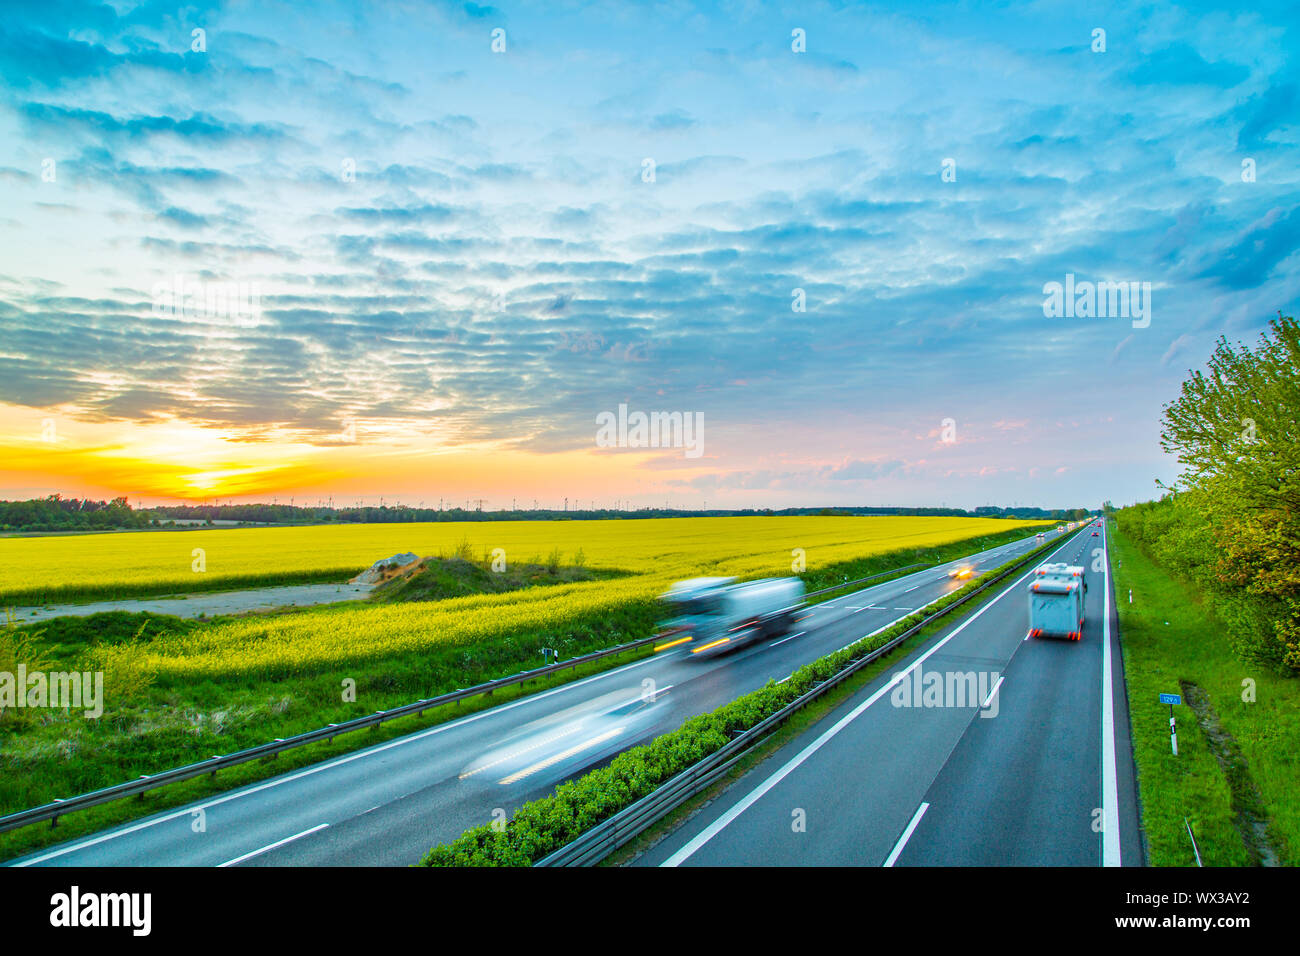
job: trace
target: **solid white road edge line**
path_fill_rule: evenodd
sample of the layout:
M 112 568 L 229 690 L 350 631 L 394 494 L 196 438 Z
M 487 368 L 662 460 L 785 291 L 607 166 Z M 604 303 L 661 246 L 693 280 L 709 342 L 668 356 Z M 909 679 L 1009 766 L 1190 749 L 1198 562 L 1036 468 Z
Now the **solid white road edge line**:
M 893 867 L 897 860 L 930 804 L 926 802 L 922 802 L 901 837 L 884 863 L 882 867 Z
M 317 826 L 248 853 L 219 865 L 219 867 L 227 867 L 232 866 L 279 847 L 312 833 L 328 827 L 329 823 L 322 823 Z
M 1102 866 L 1121 866 L 1121 855 L 1118 804 L 1118 795 L 1112 668 L 1110 614 L 1110 577 L 1108 563 L 1108 548 L 1107 530 L 1103 524 L 1103 573 L 1104 577 L 1102 695 L 1102 785 L 1103 831 Z

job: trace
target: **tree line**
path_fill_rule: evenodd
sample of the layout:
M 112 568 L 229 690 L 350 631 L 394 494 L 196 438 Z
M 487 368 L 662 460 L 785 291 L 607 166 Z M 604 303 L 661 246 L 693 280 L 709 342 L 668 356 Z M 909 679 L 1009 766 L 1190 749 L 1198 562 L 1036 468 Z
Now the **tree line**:
M 50 532 L 88 530 L 128 530 L 168 526 L 168 522 L 243 522 L 257 524 L 393 523 L 456 521 L 642 519 L 671 517 L 793 515 L 848 516 L 939 516 L 1078 521 L 1090 516 L 1085 508 L 1056 509 L 984 506 L 971 510 L 941 507 L 854 507 L 761 509 L 671 509 L 667 508 L 478 510 L 456 507 L 442 509 L 393 505 L 342 507 L 307 507 L 276 503 L 162 506 L 135 511 L 124 496 L 108 502 L 52 496 L 24 501 L 0 501 L 0 531 Z
M 59 493 L 45 498 L 20 501 L 0 501 L 0 530 L 47 531 L 67 531 L 147 528 L 152 520 L 150 515 L 132 510 L 125 497 L 118 497 L 109 502 L 75 498 L 63 498 Z
M 1118 527 L 1163 566 L 1197 585 L 1227 629 L 1226 638 L 1241 659 L 1263 663 L 1281 672 L 1300 673 L 1300 326 L 1293 317 L 1279 314 L 1254 348 L 1230 344 L 1221 336 L 1205 371 L 1193 372 L 1182 385 L 1178 398 L 1164 407 L 1161 445 L 1176 456 L 1183 470 L 1161 499 L 1117 511 Z

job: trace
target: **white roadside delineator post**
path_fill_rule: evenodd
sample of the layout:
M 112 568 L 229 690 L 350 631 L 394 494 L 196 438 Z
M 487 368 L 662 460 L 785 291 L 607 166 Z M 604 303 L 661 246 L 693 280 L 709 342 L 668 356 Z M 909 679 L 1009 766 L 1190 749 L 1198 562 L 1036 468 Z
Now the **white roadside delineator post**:
M 1170 708 L 1170 716 L 1169 720 L 1170 728 L 1172 755 L 1178 756 L 1176 729 L 1176 723 L 1172 707 L 1176 704 L 1181 704 L 1181 699 L 1180 695 L 1163 693 L 1159 695 L 1160 702 L 1169 704 Z

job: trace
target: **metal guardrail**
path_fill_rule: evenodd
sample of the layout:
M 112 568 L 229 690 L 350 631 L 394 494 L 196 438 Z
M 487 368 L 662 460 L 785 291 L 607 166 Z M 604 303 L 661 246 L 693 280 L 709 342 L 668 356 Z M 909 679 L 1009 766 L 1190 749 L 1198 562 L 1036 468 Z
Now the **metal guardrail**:
M 582 866 L 597 863 L 718 780 L 763 737 L 800 709 L 837 686 L 855 673 L 888 653 L 932 623 L 1018 571 L 1042 552 L 1060 545 L 1061 538 L 1029 552 L 1004 571 L 956 601 L 927 616 L 883 645 L 868 652 L 762 721 L 669 780 L 654 791 L 588 830 L 573 841 L 534 863 L 535 867 Z
M 867 582 L 879 578 L 919 568 L 933 566 L 923 563 L 915 564 L 882 572 L 852 581 L 848 581 L 815 591 L 806 593 L 804 598 L 810 598 Z
M 256 760 L 274 757 L 285 751 L 323 741 L 331 742 L 335 736 L 362 729 L 376 727 L 389 720 L 421 714 L 426 710 L 492 692 L 503 687 L 519 684 L 563 670 L 641 647 L 663 639 L 663 634 L 656 635 L 522 672 L 444 694 L 274 741 L 226 755 L 220 755 L 188 765 L 65 799 L 58 799 L 49 804 L 0 817 L 0 834 L 49 819 L 54 826 L 59 816 L 131 796 L 141 796 L 149 790 L 184 781 Z
M 517 684 L 641 647 L 664 639 L 665 633 L 652 636 L 462 689 L 350 720 L 225 755 L 216 755 L 209 759 L 68 798 L 57 799 L 51 803 L 0 817 L 0 834 L 48 820 L 54 826 L 60 816 L 132 796 L 143 796 L 144 792 L 205 775 L 215 776 L 218 771 L 256 760 L 273 758 L 282 752 L 323 741 L 331 742 L 335 736 L 362 729 L 376 727 L 389 720 L 420 714 L 429 709 L 481 695 L 489 694 L 496 689 Z M 881 573 L 812 592 L 805 597 L 811 597 L 926 565 L 918 564 Z

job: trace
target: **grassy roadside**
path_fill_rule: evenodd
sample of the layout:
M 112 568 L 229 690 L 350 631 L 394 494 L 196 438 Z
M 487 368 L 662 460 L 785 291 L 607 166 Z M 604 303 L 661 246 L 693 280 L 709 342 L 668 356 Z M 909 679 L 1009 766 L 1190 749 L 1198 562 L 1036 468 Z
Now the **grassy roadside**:
M 345 734 L 328 743 L 321 743 L 290 750 L 273 759 L 256 761 L 221 771 L 216 779 L 201 777 L 148 792 L 141 798 L 119 800 L 60 818 L 56 827 L 41 823 L 0 835 L 0 862 L 209 797 L 416 732 L 634 662 L 654 653 L 647 647 L 599 660 L 522 685 L 512 685 L 462 702 L 431 709 L 423 715 L 396 719 L 372 729 Z M 159 766 L 168 769 L 220 752 L 224 753 L 313 729 L 329 723 L 314 712 L 310 719 L 296 721 L 292 728 L 270 736 L 263 732 L 248 740 L 226 740 L 219 746 L 179 753 Z M 23 807 L 41 805 L 55 798 L 130 780 L 139 773 L 120 775 L 74 788 L 42 787 L 50 795 L 7 808 L 5 812 L 15 812 Z M 415 699 L 409 691 L 395 694 L 387 704 L 373 705 L 340 716 L 343 720 L 406 703 Z
M 1300 682 L 1239 661 L 1225 644 L 1223 627 L 1196 592 L 1162 570 L 1111 524 L 1109 536 L 1142 812 L 1151 866 L 1196 866 L 1184 818 L 1191 824 L 1205 866 L 1243 866 L 1257 861 L 1247 844 L 1262 837 L 1276 850 L 1281 864 L 1296 865 L 1300 844 L 1300 798 L 1295 789 L 1300 770 L 1295 743 L 1300 739 Z M 1226 774 L 1201 722 L 1187 703 L 1190 689 L 1200 688 L 1217 716 L 1216 734 L 1225 733 L 1236 741 L 1242 759 L 1229 762 L 1235 771 Z M 1243 814 L 1256 800 L 1250 792 L 1252 779 L 1267 823 L 1267 834 L 1243 834 Z M 1169 707 L 1158 702 L 1159 693 L 1181 694 L 1185 704 L 1173 708 L 1178 728 L 1179 756 L 1172 756 L 1168 729 Z
M 565 622 L 564 633 L 513 634 L 498 647 L 455 648 L 444 654 L 427 654 L 327 671 L 293 680 L 212 681 L 150 687 L 136 705 L 97 721 L 74 720 L 61 712 L 0 726 L 0 813 L 8 813 L 284 737 L 540 665 L 539 647 L 558 647 L 566 658 L 650 635 L 654 622 L 654 608 L 638 606 L 621 615 Z M 555 675 L 542 681 L 387 724 L 376 730 L 341 736 L 333 744 L 304 747 L 267 761 L 223 771 L 215 781 L 205 778 L 151 792 L 143 798 L 116 802 L 64 817 L 56 829 L 41 824 L 0 835 L 0 859 L 5 859 L 232 789 L 627 663 L 650 652 L 638 651 Z M 924 550 L 909 549 L 871 557 L 867 573 L 923 561 L 936 563 L 1025 536 L 1023 527 Z M 85 619 L 58 619 L 33 627 L 49 631 L 41 647 L 52 670 L 72 664 L 85 647 Z M 141 621 L 150 621 L 150 634 L 167 627 L 174 637 L 209 624 L 118 612 L 96 623 L 95 641 L 128 641 Z M 863 577 L 863 559 L 821 572 L 845 578 Z M 356 702 L 342 703 L 339 690 L 343 679 L 356 680 Z M 316 608 L 292 613 L 327 614 L 328 609 Z

